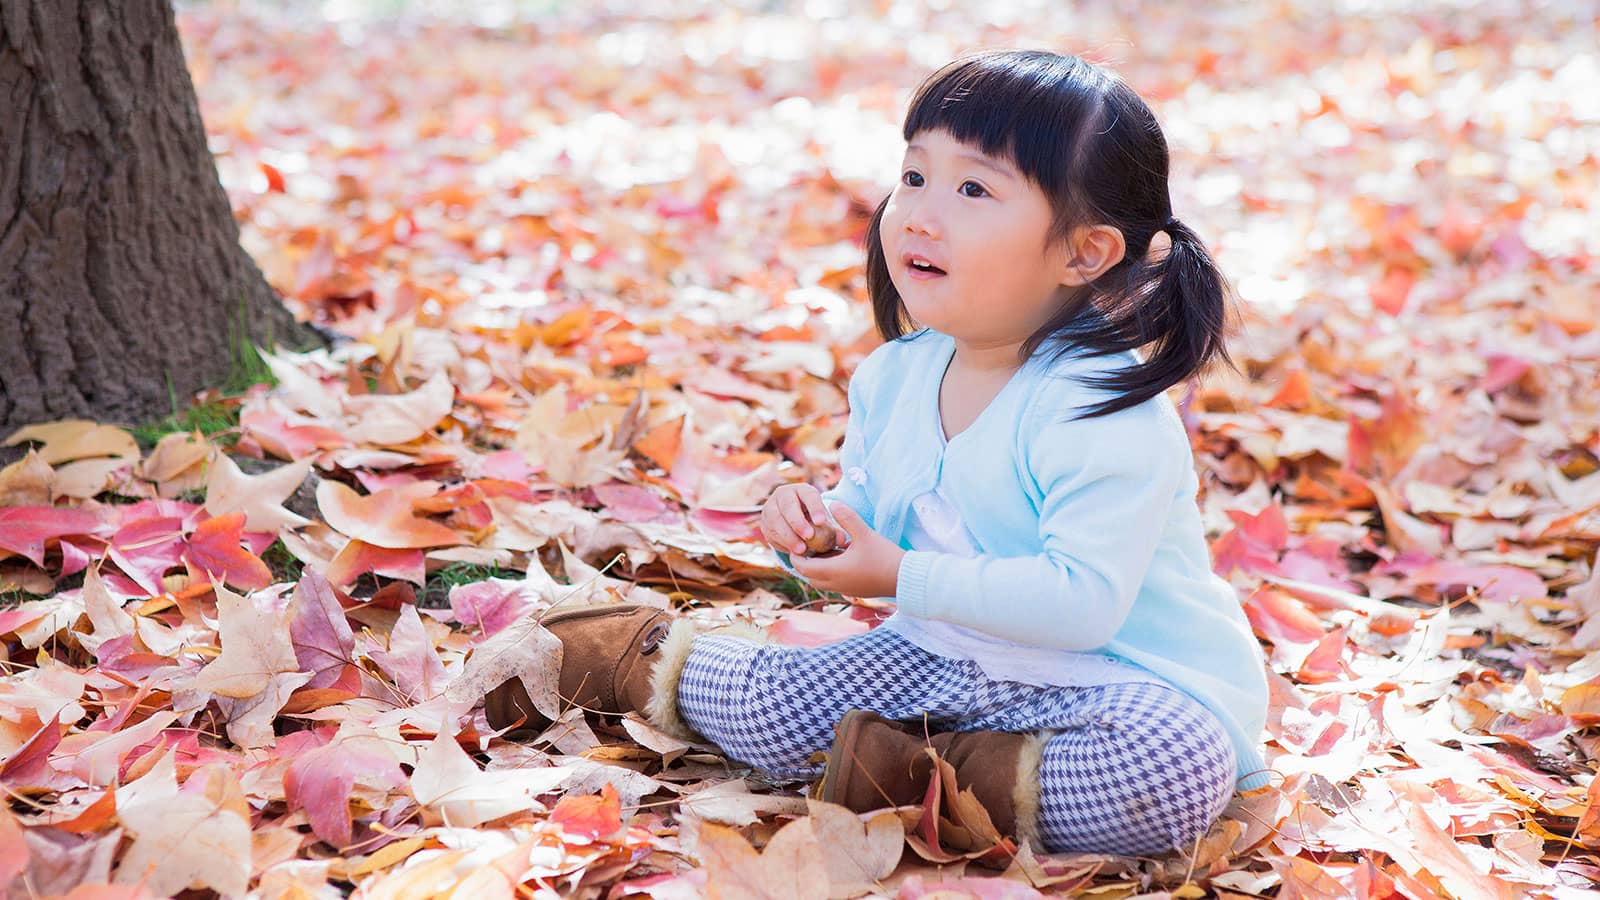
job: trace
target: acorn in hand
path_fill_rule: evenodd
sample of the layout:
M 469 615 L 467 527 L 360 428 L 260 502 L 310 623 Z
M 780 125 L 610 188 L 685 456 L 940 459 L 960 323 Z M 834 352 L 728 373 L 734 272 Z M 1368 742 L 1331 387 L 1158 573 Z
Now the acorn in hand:
M 802 513 L 813 526 L 814 530 L 811 536 L 805 540 L 806 551 L 805 556 L 810 557 L 818 557 L 829 556 L 839 552 L 837 545 L 837 536 L 835 530 L 830 523 L 826 521 L 819 523 L 812 520 L 810 512 L 802 507 Z

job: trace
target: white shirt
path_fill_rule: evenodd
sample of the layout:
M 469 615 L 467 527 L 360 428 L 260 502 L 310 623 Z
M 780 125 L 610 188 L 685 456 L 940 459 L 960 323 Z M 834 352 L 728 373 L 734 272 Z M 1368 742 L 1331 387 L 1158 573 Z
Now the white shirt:
M 1143 682 L 1166 684 L 1164 680 L 1131 661 L 1100 651 L 1064 651 L 1054 648 L 1025 645 L 956 624 L 932 619 L 916 618 L 897 611 L 879 625 L 892 630 L 925 651 L 949 658 L 972 660 L 992 679 L 1020 682 L 1038 686 L 1087 686 L 1115 683 Z M 906 536 L 913 549 L 951 553 L 971 557 L 981 553 L 958 511 L 936 482 L 934 489 L 914 498 L 906 526 Z

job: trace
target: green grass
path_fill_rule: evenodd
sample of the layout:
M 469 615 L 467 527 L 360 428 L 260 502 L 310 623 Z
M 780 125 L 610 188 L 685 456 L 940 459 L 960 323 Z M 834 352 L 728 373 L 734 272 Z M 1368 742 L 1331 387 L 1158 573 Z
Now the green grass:
M 289 552 L 281 539 L 276 541 L 263 552 L 261 558 L 272 573 L 274 582 L 299 582 L 303 572 L 303 563 Z
M 47 599 L 46 597 L 29 592 L 19 587 L 0 589 L 0 610 L 16 608 L 26 603 Z
M 782 579 L 758 582 L 757 586 L 785 596 L 793 607 L 810 607 L 829 602 L 848 602 L 843 595 L 835 592 L 816 589 L 801 579 L 793 576 L 787 576 Z
M 449 593 L 454 587 L 486 580 L 491 578 L 522 579 L 525 573 L 512 569 L 458 562 L 448 565 L 428 574 L 418 598 L 418 605 L 424 608 L 443 608 L 447 606 Z
M 242 336 L 233 341 L 228 377 L 213 396 L 202 402 L 182 407 L 168 375 L 168 389 L 171 412 L 163 419 L 131 425 L 128 429 L 143 449 L 149 449 L 163 437 L 174 432 L 189 433 L 197 431 L 215 443 L 230 447 L 239 437 L 239 412 L 243 396 L 253 387 L 260 384 L 275 386 L 277 381 L 261 354 L 260 350 Z
M 133 425 L 129 430 L 142 449 L 147 450 L 168 434 L 198 432 L 213 442 L 229 447 L 238 439 L 239 419 L 239 405 L 236 397 L 224 397 L 179 410 L 175 405 L 172 413 L 160 420 Z
M 260 349 L 250 338 L 248 297 L 241 291 L 237 306 L 228 323 L 228 374 L 221 384 L 214 386 L 216 393 L 203 402 L 181 406 L 169 372 L 166 377 L 171 411 L 165 418 L 152 422 L 136 423 L 128 428 L 142 448 L 147 449 L 166 435 L 174 432 L 189 433 L 197 431 L 215 443 L 230 447 L 239 436 L 239 411 L 242 397 L 255 385 L 276 386 L 277 382 Z M 274 341 L 274 335 L 270 330 L 266 336 L 269 347 Z

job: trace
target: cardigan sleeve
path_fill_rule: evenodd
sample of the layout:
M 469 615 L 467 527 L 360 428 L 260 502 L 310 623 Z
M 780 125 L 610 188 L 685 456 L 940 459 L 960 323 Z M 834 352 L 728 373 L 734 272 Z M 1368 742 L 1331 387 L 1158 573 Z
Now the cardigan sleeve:
M 1026 557 L 974 556 L 912 550 L 906 553 L 899 566 L 896 603 L 907 615 L 947 621 L 1024 644 L 1068 650 L 1089 650 L 1108 643 L 1122 627 L 1137 595 L 1188 469 L 1192 469 L 1192 453 L 1181 422 L 1163 422 L 1161 408 L 1140 406 L 1095 419 L 1050 422 L 1037 429 L 1022 450 L 1040 504 L 1039 535 L 1044 552 Z
M 865 487 L 867 479 L 864 467 L 866 456 L 865 425 L 867 417 L 863 399 L 868 392 L 868 384 L 877 368 L 871 361 L 880 354 L 875 351 L 862 360 L 850 380 L 847 390 L 848 410 L 844 438 L 838 452 L 838 461 L 841 472 L 837 484 L 821 493 L 825 511 L 830 502 L 841 502 L 851 507 L 869 527 L 873 529 L 873 508 Z M 774 546 L 780 565 L 788 574 L 804 579 L 791 565 L 789 552 Z M 829 512 L 829 520 L 838 527 Z

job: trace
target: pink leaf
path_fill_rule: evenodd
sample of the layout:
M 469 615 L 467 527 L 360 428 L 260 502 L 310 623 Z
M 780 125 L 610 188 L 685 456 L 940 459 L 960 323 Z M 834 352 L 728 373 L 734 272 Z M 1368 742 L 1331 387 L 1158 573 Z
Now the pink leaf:
M 364 782 L 376 783 L 396 789 L 402 788 L 406 782 L 405 775 L 393 758 L 380 752 L 351 747 L 338 741 L 302 753 L 290 765 L 284 777 L 285 798 L 290 810 L 304 809 L 313 830 L 320 839 L 337 848 L 348 846 L 352 838 L 352 824 L 348 799 L 359 775 Z
M 525 617 L 536 607 L 537 599 L 524 582 L 501 579 L 491 579 L 457 586 L 450 590 L 449 601 L 455 621 L 470 627 L 480 627 L 484 636 L 493 635 L 508 625 Z
M 295 613 L 290 625 L 291 639 L 300 670 L 313 673 L 305 688 L 325 688 L 337 681 L 343 666 L 353 660 L 355 643 L 352 630 L 328 580 L 313 569 L 307 567 L 291 598 Z
M 400 614 L 390 632 L 388 650 L 374 650 L 370 655 L 380 668 L 391 676 L 399 688 L 414 700 L 419 701 L 432 696 L 436 688 L 444 683 L 445 671 L 414 605 L 406 605 L 401 608 Z
M 0 507 L 0 548 L 22 555 L 42 568 L 47 542 L 69 535 L 87 535 L 95 532 L 102 526 L 98 514 L 83 509 L 69 508 L 19 506 L 15 507 Z

